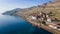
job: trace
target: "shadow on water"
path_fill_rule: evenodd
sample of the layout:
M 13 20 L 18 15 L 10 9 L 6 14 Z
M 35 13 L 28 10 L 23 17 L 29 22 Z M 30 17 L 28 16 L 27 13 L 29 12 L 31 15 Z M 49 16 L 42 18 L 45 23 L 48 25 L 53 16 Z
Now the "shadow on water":
M 52 33 L 47 31 L 40 28 L 35 27 L 30 24 L 30 23 L 19 17 L 11 16 L 0 16 L 0 34 L 52 34 Z

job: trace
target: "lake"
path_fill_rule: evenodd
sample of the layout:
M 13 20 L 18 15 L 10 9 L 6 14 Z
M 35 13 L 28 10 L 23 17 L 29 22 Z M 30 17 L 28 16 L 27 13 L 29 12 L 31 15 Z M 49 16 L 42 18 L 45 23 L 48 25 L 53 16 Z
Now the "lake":
M 17 16 L 12 16 L 4 15 L 0 15 L 0 34 L 52 34 L 52 33 L 45 30 L 41 28 L 38 28 L 33 26 L 28 22 L 22 18 Z

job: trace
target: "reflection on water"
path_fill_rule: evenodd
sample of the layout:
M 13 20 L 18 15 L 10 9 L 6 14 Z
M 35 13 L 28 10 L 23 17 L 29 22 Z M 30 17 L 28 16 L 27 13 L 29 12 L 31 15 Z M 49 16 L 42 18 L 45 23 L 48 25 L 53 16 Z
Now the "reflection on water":
M 2 15 L 0 15 L 0 34 L 53 34 L 49 32 L 40 28 L 35 27 L 31 25 L 31 24 L 20 17 L 14 16 Z

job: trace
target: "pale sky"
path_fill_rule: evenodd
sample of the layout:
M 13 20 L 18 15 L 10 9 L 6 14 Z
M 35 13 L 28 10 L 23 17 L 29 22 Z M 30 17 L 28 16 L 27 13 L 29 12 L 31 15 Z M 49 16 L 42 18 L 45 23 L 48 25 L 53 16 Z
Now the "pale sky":
M 0 13 L 2 13 L 6 11 L 11 10 L 17 8 L 26 8 L 34 6 L 40 5 L 49 1 L 54 1 L 52 0 L 0 0 Z

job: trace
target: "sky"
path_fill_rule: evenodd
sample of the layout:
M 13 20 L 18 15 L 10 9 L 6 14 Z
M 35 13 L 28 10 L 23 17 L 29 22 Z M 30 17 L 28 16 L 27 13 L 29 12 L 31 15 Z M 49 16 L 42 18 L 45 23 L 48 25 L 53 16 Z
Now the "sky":
M 52 0 L 0 0 L 0 13 L 2 13 L 6 11 L 11 10 L 17 8 L 28 8 L 33 6 L 42 5 L 42 4 L 47 2 L 50 1 L 54 1 Z

